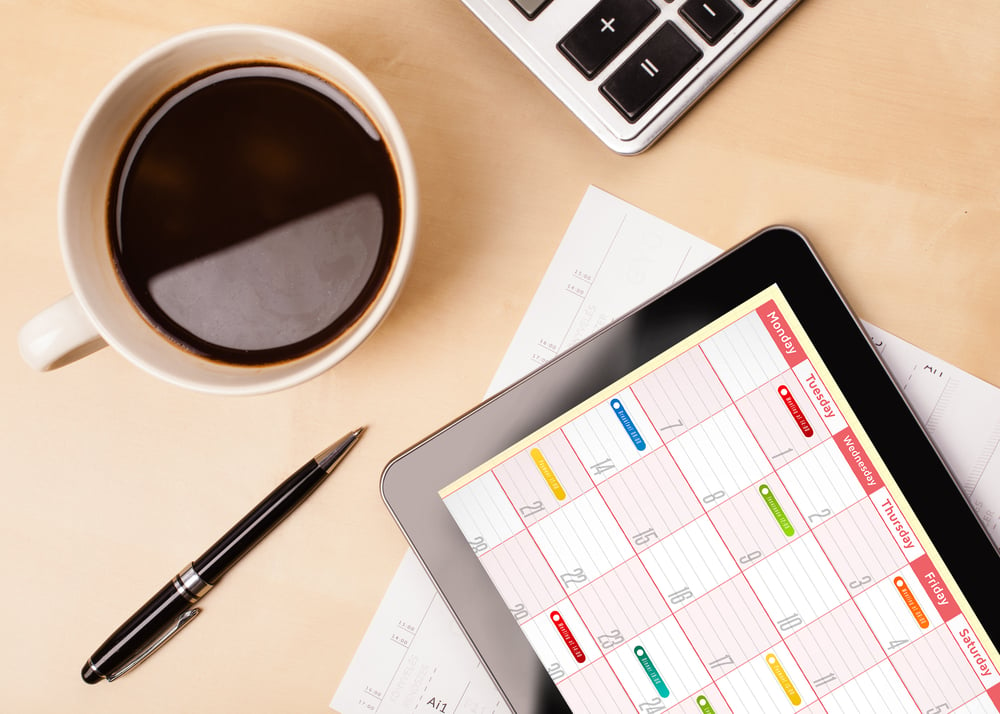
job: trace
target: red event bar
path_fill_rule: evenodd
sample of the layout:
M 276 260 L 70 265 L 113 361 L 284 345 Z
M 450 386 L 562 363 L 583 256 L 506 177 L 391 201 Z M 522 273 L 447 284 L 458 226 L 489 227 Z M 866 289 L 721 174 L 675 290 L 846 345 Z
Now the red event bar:
M 786 407 L 805 437 L 813 437 L 814 431 L 788 387 L 783 384 L 778 387 L 777 392 L 784 402 Z
M 555 610 L 550 613 L 550 618 L 570 651 L 578 663 L 583 663 L 587 660 L 585 655 L 564 619 L 558 611 Z
M 756 312 L 781 353 L 784 355 L 789 367 L 794 367 L 807 358 L 799 342 L 795 337 L 775 302 L 772 300 L 757 308 Z

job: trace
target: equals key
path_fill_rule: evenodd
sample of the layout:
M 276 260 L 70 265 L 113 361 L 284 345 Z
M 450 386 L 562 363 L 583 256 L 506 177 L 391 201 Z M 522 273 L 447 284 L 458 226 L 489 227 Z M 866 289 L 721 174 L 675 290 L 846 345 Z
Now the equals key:
M 599 89 L 602 93 L 628 121 L 634 122 L 660 97 L 665 93 L 702 57 L 702 53 L 673 22 L 666 22 L 620 66 Z

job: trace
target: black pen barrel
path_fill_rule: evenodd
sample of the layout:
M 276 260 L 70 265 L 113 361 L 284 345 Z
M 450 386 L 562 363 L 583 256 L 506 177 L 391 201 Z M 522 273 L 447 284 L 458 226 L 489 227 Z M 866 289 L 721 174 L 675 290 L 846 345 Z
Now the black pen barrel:
M 84 666 L 81 673 L 84 680 L 89 683 L 95 683 L 119 670 L 141 650 L 176 622 L 180 614 L 191 607 L 191 601 L 178 589 L 173 580 L 165 585 L 116 630 L 107 639 L 94 653 Z
M 329 474 L 313 460 L 308 463 L 286 479 L 193 563 L 193 568 L 206 583 L 215 584 L 220 578 L 302 502 Z
M 112 680 L 130 670 L 187 625 L 201 610 L 192 607 L 224 574 L 312 493 L 327 477 L 351 448 L 365 429 L 360 427 L 326 449 L 286 479 L 193 563 L 177 575 L 138 610 L 103 643 L 82 668 L 82 678 L 88 683 L 95 683 L 105 678 Z

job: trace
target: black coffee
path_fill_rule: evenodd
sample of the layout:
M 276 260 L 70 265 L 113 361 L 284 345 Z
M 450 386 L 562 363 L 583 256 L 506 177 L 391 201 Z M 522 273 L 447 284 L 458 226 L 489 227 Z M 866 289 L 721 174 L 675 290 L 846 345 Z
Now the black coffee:
M 353 323 L 378 294 L 397 252 L 401 218 L 401 194 L 393 160 L 382 137 L 365 113 L 337 88 L 302 71 L 271 64 L 221 67 L 182 84 L 148 112 L 131 137 L 118 163 L 109 201 L 111 251 L 122 282 L 147 320 L 180 347 L 212 360 L 247 365 L 263 365 L 297 358 L 320 347 Z

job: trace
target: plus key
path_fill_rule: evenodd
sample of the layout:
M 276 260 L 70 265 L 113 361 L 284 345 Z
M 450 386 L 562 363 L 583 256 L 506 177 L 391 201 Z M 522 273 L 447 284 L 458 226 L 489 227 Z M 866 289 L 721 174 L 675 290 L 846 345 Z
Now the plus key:
M 559 41 L 557 48 L 586 78 L 593 78 L 645 27 L 661 12 L 651 0 L 601 0 Z

